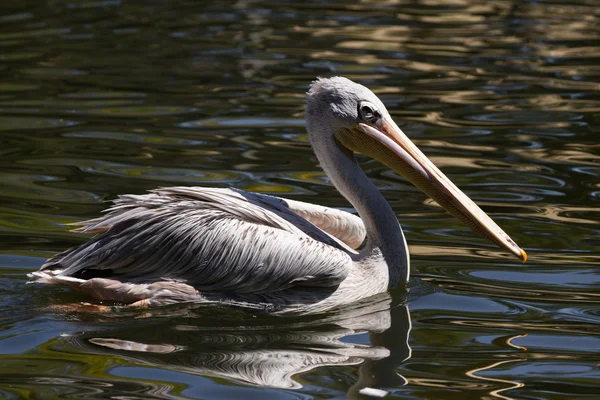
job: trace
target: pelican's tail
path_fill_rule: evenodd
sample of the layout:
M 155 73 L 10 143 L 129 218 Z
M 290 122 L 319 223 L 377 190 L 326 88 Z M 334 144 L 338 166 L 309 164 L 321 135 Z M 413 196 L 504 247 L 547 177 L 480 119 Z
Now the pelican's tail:
M 26 274 L 30 281 L 26 283 L 38 283 L 60 285 L 65 285 L 76 289 L 80 287 L 86 281 L 82 279 L 61 275 L 62 270 L 40 270 Z

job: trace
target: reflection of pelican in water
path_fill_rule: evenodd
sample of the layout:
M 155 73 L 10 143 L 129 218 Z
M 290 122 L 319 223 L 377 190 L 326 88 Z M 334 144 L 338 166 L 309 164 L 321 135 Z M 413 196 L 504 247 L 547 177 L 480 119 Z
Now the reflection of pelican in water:
M 105 217 L 81 223 L 80 231 L 100 234 L 87 243 L 59 254 L 49 260 L 36 272 L 30 274 L 31 279 L 38 282 L 67 285 L 86 292 L 99 299 L 144 306 L 189 301 L 249 306 L 268 311 L 316 312 L 383 292 L 409 279 L 409 255 L 403 233 L 390 206 L 360 168 L 352 153 L 361 152 L 379 160 L 407 178 L 477 233 L 525 260 L 527 255 L 481 210 L 434 166 L 394 123 L 382 102 L 368 89 L 345 78 L 338 77 L 315 81 L 308 94 L 306 120 L 310 142 L 323 168 L 335 186 L 357 210 L 360 218 L 335 209 L 238 190 L 195 187 L 177 187 L 158 189 L 149 194 L 121 196 Z M 361 245 L 366 234 L 366 246 L 358 252 L 354 250 Z
M 84 333 L 61 337 L 60 343 L 52 347 L 67 353 L 90 353 L 115 359 L 117 365 L 129 366 L 134 370 L 141 367 L 181 373 L 186 375 L 222 378 L 253 385 L 280 388 L 300 388 L 305 380 L 302 376 L 315 368 L 326 366 L 360 365 L 358 382 L 348 382 L 343 390 L 353 394 L 397 387 L 406 381 L 395 372 L 396 367 L 411 356 L 408 338 L 411 325 L 407 305 L 390 307 L 391 299 L 389 293 L 382 293 L 366 302 L 315 317 L 282 320 L 265 316 L 251 318 L 245 313 L 212 313 L 206 309 L 193 309 L 186 315 L 177 317 L 167 313 L 168 318 L 141 318 L 131 325 L 128 318 L 121 323 L 111 314 L 111 325 L 102 324 L 98 330 L 87 328 Z M 351 336 L 369 332 L 369 342 L 357 345 Z M 182 379 L 194 385 L 195 379 Z M 339 382 L 331 390 L 340 390 Z M 158 373 L 157 377 L 174 375 Z M 201 386 L 203 381 L 195 380 Z M 245 329 L 238 328 L 241 323 Z

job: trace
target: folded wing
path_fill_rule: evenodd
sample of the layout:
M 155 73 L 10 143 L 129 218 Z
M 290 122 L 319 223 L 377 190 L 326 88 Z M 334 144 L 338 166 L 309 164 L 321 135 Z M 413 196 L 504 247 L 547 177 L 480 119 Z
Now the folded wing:
M 188 283 L 201 291 L 213 291 L 255 294 L 270 293 L 296 286 L 335 287 L 347 277 L 351 263 L 350 252 L 345 246 L 291 210 L 285 200 L 236 190 L 194 187 L 175 187 L 156 190 L 149 194 L 120 196 L 104 217 L 84 222 L 78 232 L 99 233 L 92 241 L 57 255 L 42 266 L 41 271 L 52 271 L 56 275 L 85 279 L 98 277 L 130 282 L 148 283 L 168 280 Z

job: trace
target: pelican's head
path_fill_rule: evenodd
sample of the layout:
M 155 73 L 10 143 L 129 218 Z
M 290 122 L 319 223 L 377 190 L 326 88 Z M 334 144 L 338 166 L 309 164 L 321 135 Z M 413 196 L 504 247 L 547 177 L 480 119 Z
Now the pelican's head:
M 364 154 L 380 161 L 404 177 L 432 198 L 446 210 L 468 226 L 476 233 L 510 252 L 525 262 L 528 256 L 497 224 L 443 174 L 412 142 L 398 127 L 381 101 L 371 90 L 346 78 L 339 77 L 316 80 L 309 90 L 306 111 L 307 128 L 309 132 L 316 132 L 320 135 L 333 135 L 336 144 L 345 150 Z M 332 138 L 314 137 L 312 133 L 310 139 L 313 146 L 318 146 Z

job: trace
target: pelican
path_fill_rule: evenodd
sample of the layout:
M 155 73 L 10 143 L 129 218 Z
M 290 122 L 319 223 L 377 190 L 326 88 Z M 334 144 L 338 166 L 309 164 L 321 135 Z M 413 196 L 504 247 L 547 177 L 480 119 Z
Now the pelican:
M 323 311 L 386 291 L 408 281 L 410 268 L 408 247 L 402 230 L 391 207 L 360 167 L 354 155 L 358 152 L 378 160 L 410 181 L 475 232 L 525 261 L 528 256 L 497 224 L 447 178 L 410 140 L 393 121 L 385 106 L 371 90 L 344 77 L 319 78 L 311 86 L 307 95 L 305 115 L 308 138 L 321 166 L 337 190 L 352 204 L 360 217 L 337 209 L 235 189 L 195 187 L 176 187 L 160 188 L 143 195 L 121 195 L 103 217 L 81 222 L 75 231 L 96 234 L 89 242 L 51 257 L 38 271 L 28 274 L 31 282 L 65 285 L 86 293 L 97 300 L 117 303 L 125 307 L 146 307 L 185 302 L 238 306 L 272 313 L 310 313 Z

